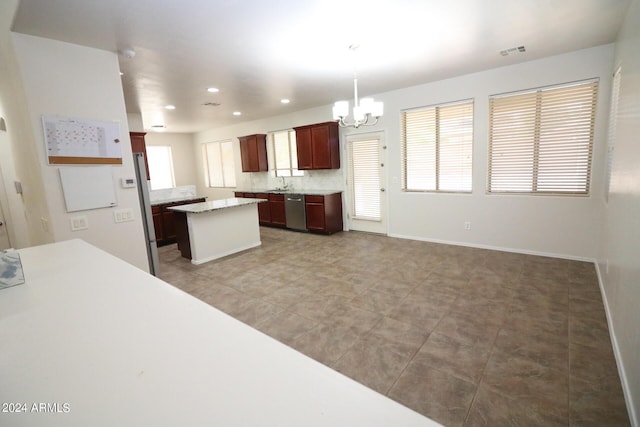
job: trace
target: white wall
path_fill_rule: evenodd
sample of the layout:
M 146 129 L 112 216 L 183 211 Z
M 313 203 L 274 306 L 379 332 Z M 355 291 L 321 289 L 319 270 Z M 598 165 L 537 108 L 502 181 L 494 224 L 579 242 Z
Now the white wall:
M 148 267 L 137 189 L 124 189 L 119 186 L 120 178 L 135 176 L 124 102 L 117 57 L 114 53 L 22 34 L 13 33 L 13 41 L 26 96 L 29 122 L 34 136 L 37 159 L 31 166 L 32 170 L 40 171 L 46 191 L 44 198 L 50 211 L 50 227 L 55 241 L 81 238 L 101 248 L 146 271 Z M 67 213 L 58 174 L 58 167 L 47 165 L 41 119 L 41 115 L 50 115 L 119 122 L 122 142 L 123 166 L 113 166 L 114 181 L 118 205 L 116 209 L 130 208 L 134 214 L 134 221 L 115 224 L 112 208 Z M 69 223 L 70 216 L 87 215 L 89 230 L 72 232 Z
M 192 142 L 193 138 L 192 134 L 178 133 L 161 133 L 152 131 L 145 134 L 145 142 L 147 146 L 170 146 L 172 154 L 175 182 L 175 186 L 196 185 L 196 159 L 194 155 L 193 146 Z
M 338 172 L 313 173 L 303 184 L 316 186 L 314 177 L 321 177 L 322 186 L 332 185 L 344 190 L 344 143 L 346 135 L 378 131 L 384 131 L 387 145 L 389 234 L 395 236 L 572 258 L 592 260 L 596 258 L 602 219 L 603 177 L 609 95 L 614 46 L 608 45 L 571 53 L 380 94 L 372 94 L 375 98 L 385 102 L 385 115 L 375 127 L 341 130 L 343 168 Z M 486 195 L 488 136 L 488 99 L 489 95 L 585 79 L 600 77 L 600 86 L 597 110 L 591 195 L 587 197 Z M 474 153 L 473 194 L 403 193 L 400 188 L 400 110 L 469 98 L 474 98 Z M 194 145 L 195 155 L 201 158 L 200 143 L 234 138 L 244 135 L 290 128 L 295 126 L 331 120 L 331 105 L 292 114 L 207 131 L 195 135 Z M 240 176 L 238 186 L 261 187 L 266 174 L 244 174 Z M 218 198 L 227 195 L 204 189 L 202 163 L 201 159 L 197 163 L 199 191 Z M 464 231 L 464 221 L 471 221 L 471 230 Z M 240 165 L 239 149 L 236 145 L 236 165 Z
M 0 203 L 3 208 L 7 230 L 13 247 L 19 248 L 52 242 L 54 237 L 42 226 L 41 218 L 48 219 L 48 209 L 44 196 L 45 192 L 39 168 L 35 167 L 38 158 L 34 148 L 32 131 L 26 111 L 26 103 L 12 44 L 10 29 L 14 14 L 19 0 L 0 1 L 0 117 L 4 118 L 7 130 L 3 133 L 0 145 L 0 172 L 6 191 L 0 194 Z M 19 195 L 15 190 L 14 181 L 21 181 L 23 193 Z
M 599 261 L 599 271 L 606 301 L 610 329 L 614 337 L 614 345 L 632 419 L 635 426 L 640 426 L 640 269 L 639 265 L 640 245 L 640 146 L 638 138 L 640 134 L 640 34 L 640 1 L 635 0 L 630 7 L 616 45 L 615 66 L 622 66 L 617 126 L 610 195 L 604 210 L 604 230 Z
M 448 242 L 581 259 L 596 259 L 601 219 L 601 200 L 603 196 L 603 174 L 609 90 L 614 45 L 608 45 L 454 78 L 383 94 L 386 109 L 385 122 L 389 159 L 389 214 L 391 235 L 436 241 Z M 486 195 L 489 117 L 488 100 L 490 95 L 586 79 L 600 76 L 595 135 L 591 195 L 587 197 L 497 195 Z M 400 191 L 400 110 L 465 99 L 474 98 L 473 194 L 407 193 Z M 464 221 L 471 221 L 471 230 L 464 230 Z

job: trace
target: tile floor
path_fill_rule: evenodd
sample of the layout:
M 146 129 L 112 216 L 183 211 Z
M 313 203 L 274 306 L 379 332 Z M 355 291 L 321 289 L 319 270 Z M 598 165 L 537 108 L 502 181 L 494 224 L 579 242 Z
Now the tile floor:
M 356 232 L 322 236 L 261 227 L 262 247 L 196 267 L 181 257 L 174 244 L 160 248 L 162 279 L 332 368 L 447 426 L 559 425 L 625 426 L 629 423 L 594 266 L 587 263 L 399 239 Z

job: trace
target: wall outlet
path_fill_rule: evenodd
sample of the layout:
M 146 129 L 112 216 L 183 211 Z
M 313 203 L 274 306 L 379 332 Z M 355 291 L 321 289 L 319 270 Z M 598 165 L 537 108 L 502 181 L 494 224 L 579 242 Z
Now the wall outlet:
M 125 222 L 129 221 L 133 221 L 134 217 L 133 216 L 133 211 L 130 209 L 122 209 L 118 210 L 114 210 L 114 221 L 117 223 Z
M 70 219 L 71 229 L 72 231 L 76 231 L 88 229 L 88 218 L 85 216 L 77 216 L 75 217 L 71 217 Z
M 469 221 L 465 221 L 464 224 L 464 229 L 466 230 L 470 230 L 471 228 L 471 222 Z

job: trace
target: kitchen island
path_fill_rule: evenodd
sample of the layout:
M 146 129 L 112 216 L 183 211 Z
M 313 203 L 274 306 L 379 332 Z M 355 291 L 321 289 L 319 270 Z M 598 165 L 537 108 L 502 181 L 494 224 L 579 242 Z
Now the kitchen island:
M 265 201 L 260 199 L 234 198 L 183 205 L 167 208 L 175 213 L 175 223 L 178 246 L 182 256 L 191 260 L 192 264 L 200 264 L 261 245 L 257 204 Z
M 11 426 L 229 426 L 438 426 L 434 422 L 340 374 L 157 278 L 81 240 L 78 239 L 19 250 L 26 283 L 0 290 L 0 379 L 0 401 L 6 404 L 6 410 L 0 412 L 0 426 Z

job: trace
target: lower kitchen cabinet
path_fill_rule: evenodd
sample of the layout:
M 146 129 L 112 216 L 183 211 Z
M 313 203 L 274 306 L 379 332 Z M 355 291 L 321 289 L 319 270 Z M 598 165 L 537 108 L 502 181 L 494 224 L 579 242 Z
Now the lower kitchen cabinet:
M 308 231 L 329 234 L 344 230 L 343 229 L 342 202 L 341 192 L 327 195 L 305 195 L 305 202 L 306 223 Z
M 164 240 L 164 230 L 162 220 L 162 210 L 163 210 L 161 206 L 152 206 L 152 214 L 154 226 L 155 235 L 157 243 Z
M 269 225 L 272 223 L 270 206 L 270 202 L 264 202 L 262 203 L 258 203 L 258 207 L 259 223 L 262 225 Z M 255 198 L 269 200 L 269 194 L 263 193 L 256 193 Z
M 269 194 L 268 197 L 271 220 L 270 224 L 283 227 L 286 226 L 285 204 L 284 199 L 284 195 L 280 194 Z
M 187 204 L 197 203 L 205 201 L 205 197 L 191 200 L 161 204 L 152 206 L 152 213 L 156 238 L 157 246 L 161 246 L 171 244 L 176 242 L 176 232 L 175 213 L 167 209 L 169 207 Z

